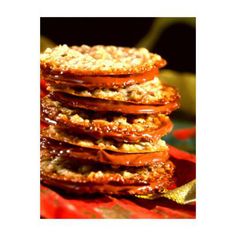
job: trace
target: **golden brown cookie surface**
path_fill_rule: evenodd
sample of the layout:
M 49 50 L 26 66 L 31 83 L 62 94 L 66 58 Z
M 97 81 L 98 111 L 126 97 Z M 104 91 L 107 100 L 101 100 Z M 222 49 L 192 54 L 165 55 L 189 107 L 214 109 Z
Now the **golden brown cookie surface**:
M 47 138 L 63 142 L 82 147 L 96 149 L 102 149 L 111 151 L 115 152 L 128 153 L 148 153 L 155 152 L 164 151 L 168 150 L 168 146 L 166 144 L 164 140 L 159 139 L 154 142 L 145 142 L 133 143 L 117 142 L 116 140 L 103 138 L 99 139 L 95 139 L 89 136 L 86 136 L 82 134 L 78 135 L 72 133 L 67 130 L 59 128 L 53 125 L 49 125 L 48 127 L 41 130 L 41 136 Z
M 169 157 L 168 150 L 158 152 L 146 153 L 134 153 L 136 154 L 128 153 L 121 153 L 109 151 L 102 149 L 94 149 L 77 146 L 62 142 L 58 142 L 58 141 L 46 138 L 41 138 L 41 151 L 44 152 L 45 150 L 48 151 L 49 155 L 62 157 L 70 159 L 76 159 L 79 161 L 85 161 L 90 162 L 95 165 L 98 163 L 109 164 L 112 166 L 131 166 L 135 167 L 153 165 L 158 163 L 167 161 Z
M 145 82 L 140 84 L 136 84 L 122 88 L 116 89 L 117 90 L 111 89 L 100 88 L 94 89 L 84 89 L 80 87 L 67 86 L 63 85 L 59 85 L 55 83 L 48 86 L 47 90 L 51 92 L 62 92 L 76 96 L 107 100 L 111 101 L 115 101 L 126 102 L 135 104 L 158 105 L 162 105 L 177 101 L 179 100 L 179 96 L 178 92 L 175 88 L 161 84 L 158 78 L 156 76 L 153 80 Z
M 133 48 L 110 46 L 99 45 L 90 47 L 86 45 L 69 47 L 66 45 L 60 45 L 52 49 L 50 48 L 46 49 L 44 53 L 41 54 L 40 61 L 41 69 L 48 70 L 53 73 L 77 75 L 123 75 L 143 73 L 151 70 L 155 67 L 163 67 L 166 63 L 164 59 L 163 59 L 157 54 L 150 53 L 147 49 L 143 48 Z
M 66 93 L 58 92 L 50 93 L 50 97 L 54 100 L 60 101 L 65 107 L 76 108 L 80 108 L 100 112 L 117 112 L 125 114 L 137 114 L 135 115 L 142 114 L 168 114 L 180 107 L 179 106 L 179 101 L 178 97 L 174 102 L 172 102 L 165 104 L 156 105 L 150 104 L 140 104 L 127 102 L 123 102 L 111 100 L 99 99 L 87 97 L 82 97 L 71 95 Z
M 118 189 L 127 188 L 127 186 L 139 187 L 146 186 L 152 187 L 149 184 L 153 184 L 152 188 L 153 188 L 157 191 L 159 187 L 167 188 L 171 181 L 174 169 L 174 164 L 170 161 L 147 167 L 122 167 L 114 168 L 108 165 L 96 165 L 82 164 L 76 160 L 65 158 L 59 156 L 55 157 L 48 155 L 47 151 L 41 151 L 41 178 L 43 182 L 51 181 L 52 186 L 69 185 L 74 185 L 74 187 L 88 187 L 78 191 L 78 193 L 95 192 L 107 193 L 111 186 L 115 187 L 113 193 L 117 194 L 117 188 L 119 185 Z M 94 186 L 94 191 L 88 191 L 89 186 L 92 190 Z
M 75 133 L 82 133 L 87 134 L 98 139 L 105 137 L 110 137 L 122 142 L 131 142 L 136 143 L 140 141 L 154 141 L 171 131 L 172 127 L 172 123 L 168 117 L 164 115 L 160 114 L 154 115 L 128 115 L 116 113 L 102 113 L 87 110 L 83 109 L 76 109 L 63 107 L 61 103 L 57 101 L 52 100 L 48 97 L 44 97 L 41 102 L 41 120 L 48 124 L 53 123 L 57 125 L 73 131 Z

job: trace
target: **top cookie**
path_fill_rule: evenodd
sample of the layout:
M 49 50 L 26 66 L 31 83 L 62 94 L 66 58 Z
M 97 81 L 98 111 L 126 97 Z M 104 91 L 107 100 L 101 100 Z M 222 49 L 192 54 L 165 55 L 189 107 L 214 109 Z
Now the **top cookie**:
M 58 74 L 85 75 L 123 75 L 136 74 L 143 73 L 149 71 L 155 67 L 159 68 L 166 65 L 166 61 L 157 54 L 150 53 L 147 49 L 143 48 L 134 48 L 110 46 L 99 45 L 90 47 L 86 45 L 69 47 L 66 45 L 60 45 L 54 48 L 47 48 L 44 53 L 41 54 L 40 59 L 40 65 L 43 70 L 47 70 L 53 73 Z

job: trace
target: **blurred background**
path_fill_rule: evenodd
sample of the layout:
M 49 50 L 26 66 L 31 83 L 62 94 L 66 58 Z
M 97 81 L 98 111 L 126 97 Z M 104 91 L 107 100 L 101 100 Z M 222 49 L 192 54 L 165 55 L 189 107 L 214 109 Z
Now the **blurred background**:
M 190 152 L 195 152 L 195 133 L 196 107 L 196 79 L 195 75 L 196 69 L 196 17 L 163 17 L 159 18 L 147 17 L 128 18 L 124 17 L 116 17 L 112 18 L 102 17 L 75 17 L 43 17 L 40 19 L 41 41 L 41 53 L 48 47 L 52 47 L 59 44 L 77 45 L 86 44 L 91 46 L 97 44 L 136 47 L 144 47 L 148 49 L 152 52 L 157 53 L 167 60 L 167 66 L 160 71 L 160 79 L 164 82 L 177 87 L 181 95 L 181 108 L 171 114 L 171 119 L 173 119 L 175 127 L 173 132 L 182 128 L 190 130 L 194 135 L 190 138 L 182 138 L 181 142 L 172 134 L 165 137 L 168 142 L 180 148 Z

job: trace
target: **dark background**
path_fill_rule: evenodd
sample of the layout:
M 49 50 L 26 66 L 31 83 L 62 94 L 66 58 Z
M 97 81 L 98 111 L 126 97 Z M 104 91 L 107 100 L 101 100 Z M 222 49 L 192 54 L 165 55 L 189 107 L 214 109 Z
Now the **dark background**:
M 131 47 L 136 45 L 147 33 L 152 25 L 155 18 L 148 17 L 146 18 L 100 18 L 55 18 L 41 17 L 41 35 L 45 36 L 57 44 L 79 45 L 83 44 L 92 45 L 101 44 L 106 45 L 127 46 Z M 165 68 L 179 71 L 195 73 L 196 41 L 196 33 L 195 28 L 190 25 L 182 23 L 176 23 L 167 28 L 156 43 L 154 49 L 151 51 L 159 54 L 168 61 L 168 65 Z M 157 18 L 158 21 L 161 18 Z

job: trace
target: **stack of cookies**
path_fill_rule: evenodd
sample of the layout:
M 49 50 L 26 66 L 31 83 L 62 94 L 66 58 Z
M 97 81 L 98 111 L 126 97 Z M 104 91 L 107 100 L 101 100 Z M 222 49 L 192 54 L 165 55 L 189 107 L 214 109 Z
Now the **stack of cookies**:
M 151 53 L 145 48 L 131 48 L 99 45 L 91 47 L 86 45 L 69 47 L 65 44 L 51 49 L 47 48 L 40 58 L 41 74 L 41 79 L 46 81 L 48 94 L 41 99 L 41 120 L 43 124 L 41 131 L 41 180 L 45 184 L 80 194 L 100 193 L 120 195 L 152 194 L 167 191 L 173 184 L 174 164 L 169 160 L 168 145 L 160 138 L 172 130 L 172 123 L 167 115 L 179 107 L 179 94 L 173 87 L 162 84 L 158 77 L 159 69 L 165 65 L 166 61 L 156 54 Z

